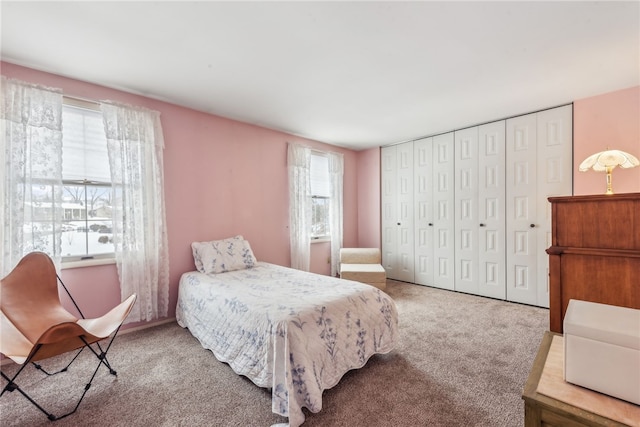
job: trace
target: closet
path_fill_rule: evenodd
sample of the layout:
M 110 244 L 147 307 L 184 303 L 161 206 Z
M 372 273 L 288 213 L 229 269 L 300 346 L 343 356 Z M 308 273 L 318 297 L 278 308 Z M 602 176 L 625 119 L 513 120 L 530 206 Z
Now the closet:
M 550 246 L 550 208 L 546 197 L 572 194 L 572 105 L 546 110 L 381 148 L 382 212 L 382 242 L 383 262 L 388 278 L 501 299 L 548 307 L 548 261 L 545 249 Z

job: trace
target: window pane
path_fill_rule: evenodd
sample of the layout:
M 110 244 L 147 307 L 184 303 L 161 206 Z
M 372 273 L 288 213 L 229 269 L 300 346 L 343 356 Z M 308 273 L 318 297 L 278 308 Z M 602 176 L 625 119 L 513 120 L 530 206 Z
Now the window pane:
M 330 196 L 329 160 L 327 156 L 315 154 L 311 154 L 310 165 L 310 176 L 311 196 L 331 197 Z
M 312 200 L 312 228 L 311 237 L 314 238 L 325 237 L 330 235 L 329 214 L 330 198 L 322 198 L 314 197 Z
M 329 159 L 326 155 L 312 152 L 310 166 L 310 183 L 312 199 L 312 211 L 311 238 L 316 239 L 330 236 L 329 210 L 331 193 L 330 188 Z
M 87 180 L 97 182 L 111 182 L 106 138 L 102 116 L 98 111 L 64 105 L 63 110 L 63 180 Z
M 54 186 L 44 181 L 40 184 L 32 185 L 31 190 L 26 192 L 25 197 L 28 201 L 25 205 L 25 221 L 23 229 L 24 235 L 24 241 L 26 242 L 25 253 L 33 251 L 41 251 L 50 254 L 54 254 L 54 243 L 53 198 Z
M 78 185 L 64 185 L 63 201 L 64 220 L 62 230 L 62 256 L 67 257 L 82 257 L 114 252 L 112 226 L 111 188 L 107 186 L 86 185 L 80 184 Z

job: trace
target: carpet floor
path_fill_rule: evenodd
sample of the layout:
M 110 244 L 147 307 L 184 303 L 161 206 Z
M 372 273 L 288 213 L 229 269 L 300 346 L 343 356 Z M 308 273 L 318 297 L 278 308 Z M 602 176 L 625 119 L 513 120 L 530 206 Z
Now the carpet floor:
M 335 387 L 323 393 L 323 409 L 317 414 L 306 412 L 305 427 L 334 426 L 439 426 L 517 427 L 523 425 L 524 407 L 521 394 L 544 332 L 548 327 L 548 310 L 540 308 L 389 280 L 387 290 L 397 304 L 400 322 L 400 339 L 397 348 L 390 354 L 373 356 L 362 369 L 348 372 Z M 52 423 L 18 392 L 6 393 L 0 398 L 0 425 L 5 426 L 257 426 L 267 426 L 287 420 L 271 412 L 270 391 L 256 386 L 246 378 L 236 375 L 228 365 L 220 362 L 187 331 L 174 322 L 120 335 L 109 352 L 109 359 L 119 376 L 113 377 L 102 367 L 75 414 Z M 95 366 L 95 356 L 84 352 L 68 372 L 50 378 L 29 366 L 21 375 L 18 384 L 46 408 L 58 416 L 72 410 Z M 57 357 L 41 363 L 48 370 L 64 366 L 64 359 Z M 1 368 L 8 376 L 17 369 L 16 365 L 6 365 Z

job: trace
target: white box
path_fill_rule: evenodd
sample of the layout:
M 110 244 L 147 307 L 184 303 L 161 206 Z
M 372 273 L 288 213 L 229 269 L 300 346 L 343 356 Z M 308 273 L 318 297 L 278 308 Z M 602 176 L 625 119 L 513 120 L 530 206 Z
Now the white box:
M 565 381 L 640 405 L 640 310 L 622 307 L 570 299 L 564 320 L 564 348 L 565 356 L 564 377 Z

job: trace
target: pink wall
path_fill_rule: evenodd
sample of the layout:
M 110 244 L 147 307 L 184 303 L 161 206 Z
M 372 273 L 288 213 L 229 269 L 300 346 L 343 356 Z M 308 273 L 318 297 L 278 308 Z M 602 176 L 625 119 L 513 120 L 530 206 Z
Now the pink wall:
M 591 171 L 583 172 L 578 171 L 579 164 L 590 155 L 608 148 L 627 151 L 640 159 L 640 86 L 616 91 L 580 100 L 574 101 L 574 194 L 578 195 L 591 194 L 603 194 L 606 189 L 606 182 L 605 173 Z M 628 169 L 616 168 L 613 173 L 613 188 L 615 193 L 640 192 L 640 167 Z
M 331 250 L 330 246 L 330 242 L 319 242 L 311 244 L 311 253 L 310 270 L 317 273 L 326 275 L 330 275 L 331 271 L 330 256 Z
M 358 172 L 358 247 L 372 247 L 381 248 L 381 225 L 380 176 L 380 148 L 376 147 L 368 150 L 361 151 L 357 153 Z
M 297 142 L 322 150 L 344 153 L 344 245 L 354 246 L 358 244 L 357 152 L 352 151 L 196 111 L 175 105 L 7 63 L 0 63 L 2 74 L 8 77 L 62 89 L 66 95 L 95 100 L 110 99 L 160 111 L 165 140 L 164 160 L 165 194 L 169 243 L 170 293 L 170 317 L 175 316 L 178 282 L 181 274 L 194 269 L 190 242 L 218 239 L 240 234 L 249 240 L 256 257 L 260 260 L 286 266 L 290 265 L 288 220 L 288 183 L 286 163 L 287 142 Z M 80 302 L 87 316 L 99 316 L 120 301 L 119 287 L 115 265 L 62 270 L 62 278 Z M 328 244 L 314 244 L 312 250 L 312 266 L 315 272 L 329 274 L 326 259 L 329 253 Z

